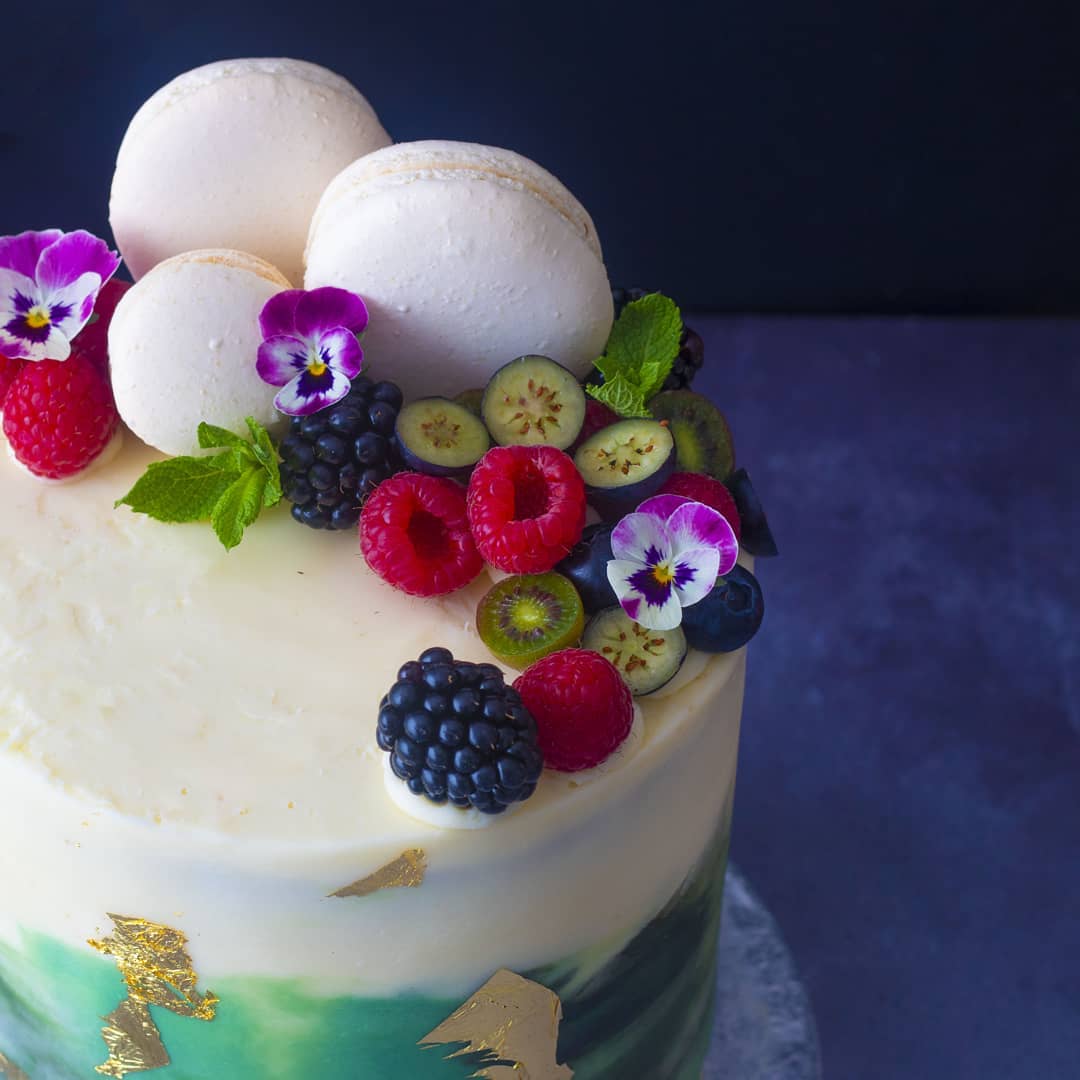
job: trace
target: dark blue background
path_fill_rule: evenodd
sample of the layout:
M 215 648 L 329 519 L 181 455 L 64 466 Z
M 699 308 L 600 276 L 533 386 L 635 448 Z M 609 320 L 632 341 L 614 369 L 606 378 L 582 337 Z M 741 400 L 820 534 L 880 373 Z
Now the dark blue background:
M 827 1080 L 1059 1080 L 1080 1076 L 1080 496 L 1080 324 L 1072 322 L 694 317 L 709 350 L 702 386 L 730 415 L 740 453 L 768 504 L 783 557 L 760 565 L 769 611 L 751 654 L 733 853 L 779 920 L 810 989 L 820 1027 Z M 580 195 L 596 217 L 614 281 L 662 287 L 689 308 L 785 311 L 1076 311 L 1080 294 L 1080 64 L 1076 8 L 1059 5 L 808 3 L 766 4 L 354 4 L 346 15 L 325 4 L 55 5 L 10 24 L 0 90 L 0 233 L 53 224 L 104 230 L 112 161 L 127 121 L 143 99 L 175 73 L 222 56 L 296 54 L 344 72 L 367 94 L 396 138 L 451 137 L 509 145 L 545 163 Z
M 1031 5 L 928 0 L 747 3 L 548 0 L 543 3 L 425 0 L 332 4 L 321 0 L 80 4 L 59 0 L 48 5 L 11 4 L 0 82 L 0 234 L 53 224 L 104 230 L 112 163 L 127 121 L 147 96 L 181 70 L 227 56 L 294 54 L 345 73 L 369 98 L 396 139 L 447 137 L 509 145 L 549 167 L 581 197 L 596 219 L 614 281 L 665 288 L 686 306 L 738 310 L 1076 310 L 1080 304 L 1080 135 L 1080 7 L 1050 0 Z

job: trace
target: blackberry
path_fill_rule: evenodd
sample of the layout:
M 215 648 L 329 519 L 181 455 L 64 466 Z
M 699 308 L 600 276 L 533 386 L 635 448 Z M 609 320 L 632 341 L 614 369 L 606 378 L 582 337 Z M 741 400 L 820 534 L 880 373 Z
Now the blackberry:
M 492 815 L 504 812 L 509 805 L 532 796 L 544 765 L 534 720 L 514 688 L 506 685 L 499 667 L 456 660 L 447 648 L 431 648 L 400 668 L 396 681 L 381 701 L 377 723 L 378 746 L 390 754 L 391 770 L 415 793 L 437 803 L 475 809 Z
M 704 341 L 692 328 L 684 326 L 680 340 L 680 348 L 670 372 L 661 389 L 667 390 L 688 388 L 704 364 Z M 617 287 L 612 290 L 616 320 L 626 305 L 647 295 L 651 290 L 639 288 L 625 288 Z M 599 385 L 603 383 L 603 375 L 594 367 L 585 379 L 586 385 Z
M 356 528 L 364 500 L 377 486 L 401 467 L 391 441 L 402 400 L 401 390 L 391 382 L 374 382 L 363 375 L 355 379 L 347 396 L 334 405 L 309 416 L 291 418 L 289 433 L 279 445 L 281 482 L 285 498 L 291 502 L 293 519 L 315 529 L 342 530 Z

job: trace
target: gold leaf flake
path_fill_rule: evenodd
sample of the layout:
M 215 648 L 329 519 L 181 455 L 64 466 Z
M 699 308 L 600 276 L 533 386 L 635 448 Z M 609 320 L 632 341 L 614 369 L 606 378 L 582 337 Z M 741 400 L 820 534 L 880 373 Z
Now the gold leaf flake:
M 28 1075 L 24 1072 L 0 1051 L 0 1076 L 6 1080 L 29 1080 Z
M 464 1054 L 485 1052 L 494 1053 L 503 1064 L 484 1066 L 474 1075 L 489 1080 L 570 1080 L 574 1072 L 567 1066 L 557 1064 L 558 1033 L 562 1015 L 561 1003 L 554 991 L 502 968 L 446 1020 L 419 1042 L 420 1047 L 460 1042 L 467 1045 L 447 1055 L 447 1060 Z
M 425 852 L 417 847 L 405 851 L 399 856 L 369 875 L 337 890 L 329 895 L 336 898 L 363 897 L 384 889 L 408 887 L 412 888 L 419 887 L 423 882 L 427 865 Z
M 187 939 L 180 931 L 146 920 L 109 913 L 115 931 L 104 939 L 87 942 L 95 949 L 114 958 L 128 989 L 127 995 L 105 1021 L 102 1036 L 109 1051 L 109 1059 L 95 1071 L 110 1077 L 122 1078 L 129 1072 L 147 1071 L 168 1065 L 170 1059 L 149 1009 L 150 1004 L 163 1007 L 181 1016 L 209 1021 L 214 1019 L 218 998 L 211 991 L 201 995 L 196 989 L 198 979 L 185 947 Z
M 109 1051 L 109 1059 L 102 1065 L 96 1066 L 96 1071 L 106 1076 L 123 1079 L 129 1072 L 147 1071 L 167 1066 L 171 1060 L 162 1042 L 159 1030 L 150 1015 L 148 1004 L 129 997 L 124 998 L 115 1010 L 105 1018 L 107 1026 L 102 1029 L 102 1036 Z
M 89 944 L 102 953 L 113 956 L 128 987 L 129 996 L 136 1001 L 163 1007 L 181 1016 L 213 1020 L 218 999 L 213 993 L 199 994 L 195 989 L 198 979 L 185 947 L 187 939 L 181 932 L 151 921 L 109 913 L 115 928 L 113 934 L 100 941 L 90 940 Z

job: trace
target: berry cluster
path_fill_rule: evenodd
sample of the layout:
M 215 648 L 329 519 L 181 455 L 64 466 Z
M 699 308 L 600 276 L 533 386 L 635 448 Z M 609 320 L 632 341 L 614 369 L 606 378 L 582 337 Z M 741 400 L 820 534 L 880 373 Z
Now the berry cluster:
M 438 804 L 448 803 L 461 808 L 471 807 L 488 814 L 497 814 L 533 795 L 543 767 L 535 722 L 516 689 L 507 686 L 497 666 L 456 660 L 446 648 L 431 648 L 401 667 L 396 681 L 381 701 L 377 723 L 377 744 L 390 755 L 390 769 L 414 792 Z
M 300 523 L 316 529 L 343 530 L 356 527 L 365 499 L 398 469 L 392 438 L 402 401 L 401 390 L 391 382 L 373 382 L 362 375 L 354 380 L 347 396 L 330 408 L 308 416 L 292 417 L 289 433 L 280 444 L 282 486 L 285 498 L 292 503 L 292 516 Z

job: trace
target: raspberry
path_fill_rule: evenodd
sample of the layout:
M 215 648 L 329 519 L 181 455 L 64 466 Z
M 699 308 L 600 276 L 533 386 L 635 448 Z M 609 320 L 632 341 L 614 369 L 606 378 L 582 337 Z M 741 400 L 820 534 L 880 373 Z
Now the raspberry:
M 475 467 L 468 485 L 468 517 L 477 548 L 488 563 L 503 571 L 516 574 L 539 573 L 552 569 L 580 539 L 586 516 L 584 481 L 568 455 L 550 446 L 525 446 L 515 445 L 490 449 Z
M 0 353 L 0 410 L 2 410 L 5 397 L 12 383 L 26 364 L 26 360 L 9 358 Z
M 391 769 L 414 793 L 440 805 L 448 802 L 461 808 L 473 807 L 483 813 L 499 814 L 512 804 L 529 798 L 534 793 L 544 763 L 537 745 L 536 722 L 522 704 L 517 691 L 505 685 L 501 670 L 494 665 L 457 661 L 447 648 L 431 648 L 402 666 L 392 687 L 380 702 L 377 726 L 378 747 L 390 754 Z
M 631 691 L 615 667 L 598 653 L 582 649 L 566 649 L 543 658 L 529 667 L 513 684 L 526 708 L 536 720 L 540 747 L 547 766 L 560 771 L 573 772 L 591 768 L 603 762 L 628 736 L 633 720 L 633 704 Z
M 482 571 L 483 562 L 469 531 L 464 490 L 452 480 L 411 472 L 402 472 L 382 482 L 366 500 L 360 518 L 361 551 L 371 569 L 390 584 L 411 595 L 428 596 L 449 593 L 468 584 Z
M 707 505 L 721 513 L 731 526 L 737 541 L 741 538 L 741 519 L 734 497 L 724 484 L 712 477 L 700 473 L 676 472 L 670 477 L 661 490 L 659 494 L 673 494 L 682 496 Z
M 108 372 L 108 354 L 107 345 L 108 329 L 117 305 L 132 283 L 113 277 L 102 286 L 94 306 L 94 313 L 91 319 L 75 337 L 73 345 L 104 372 Z
M 119 419 L 109 384 L 95 364 L 76 350 L 66 361 L 45 360 L 27 364 L 12 382 L 4 402 L 3 430 L 18 461 L 37 476 L 50 479 L 61 479 L 82 471 L 105 449 L 118 427 Z

